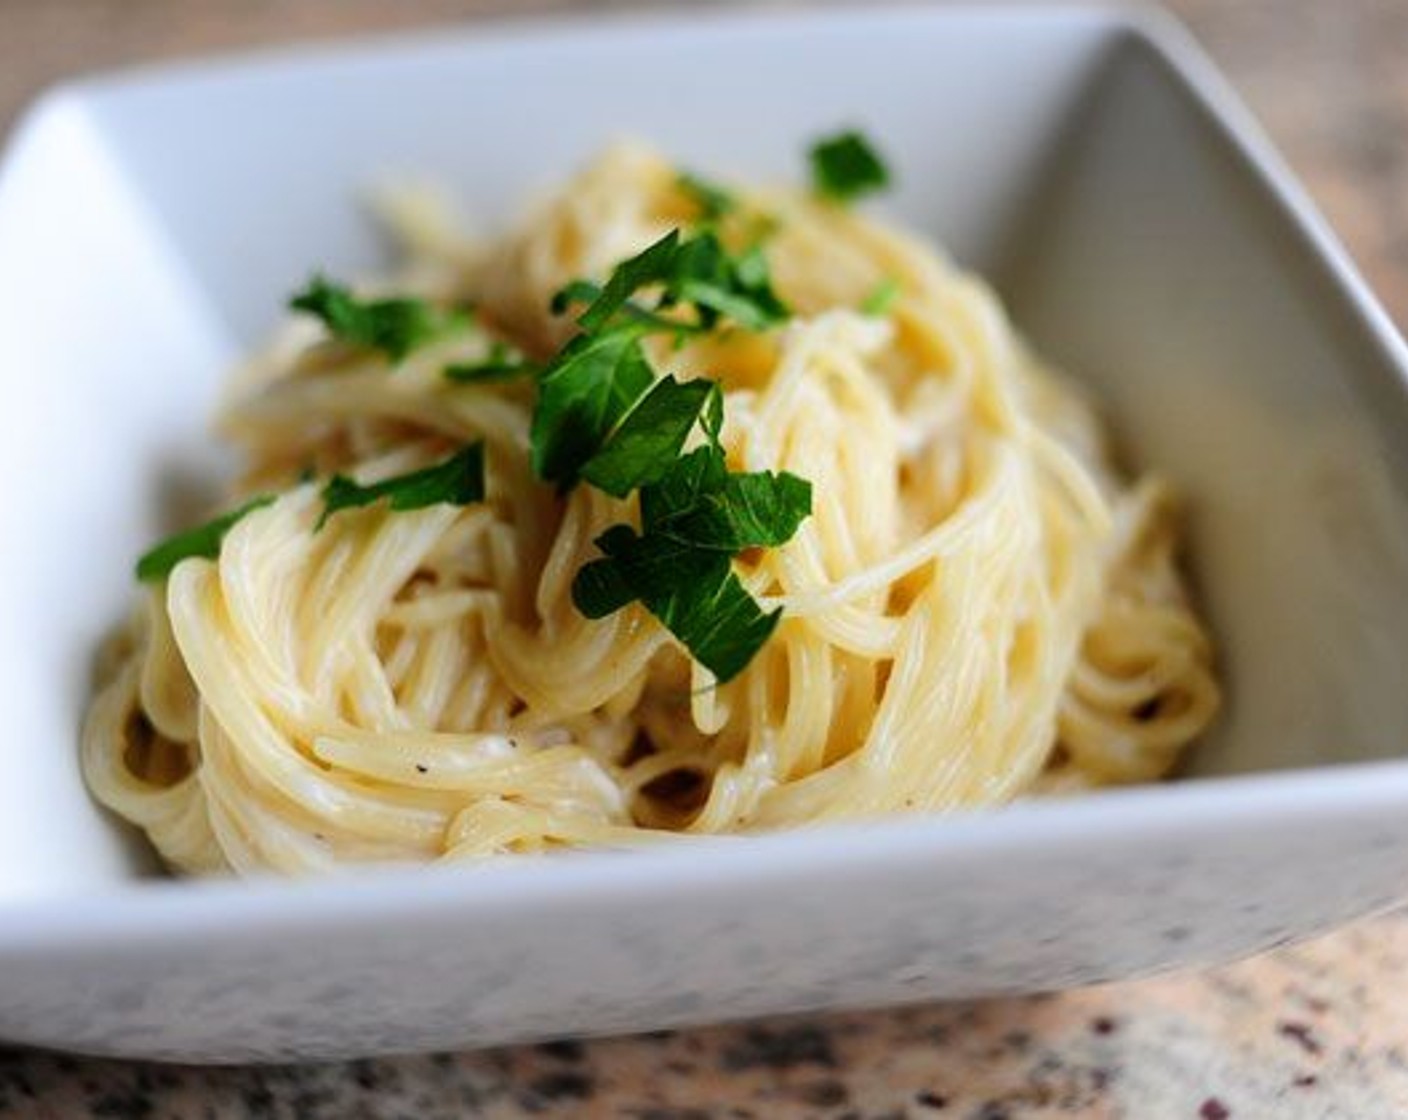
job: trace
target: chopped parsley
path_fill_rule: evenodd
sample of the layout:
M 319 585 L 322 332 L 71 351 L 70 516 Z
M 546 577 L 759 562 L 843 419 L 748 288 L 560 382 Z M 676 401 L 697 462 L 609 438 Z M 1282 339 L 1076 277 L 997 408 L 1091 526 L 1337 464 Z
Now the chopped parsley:
M 627 525 L 611 527 L 596 540 L 606 558 L 588 563 L 579 571 L 572 588 L 575 606 L 589 618 L 601 618 L 637 599 L 723 684 L 739 674 L 775 629 L 782 611 L 764 612 L 733 573 L 729 553 L 698 548 L 659 534 L 639 534 Z
M 679 230 L 674 229 L 639 253 L 619 263 L 613 270 L 605 286 L 576 321 L 584 332 L 593 332 L 607 325 L 639 289 L 658 283 L 668 284 L 676 269 L 681 243 Z M 563 291 L 569 294 L 568 298 L 586 293 L 583 287 L 570 285 Z
M 736 554 L 746 549 L 776 547 L 790 539 L 811 510 L 811 483 L 788 472 L 728 472 L 721 449 L 713 445 L 698 448 L 671 465 L 671 469 L 657 482 L 641 489 L 642 520 L 649 532 L 669 537 L 694 547 Z
M 863 314 L 874 317 L 884 316 L 890 311 L 901 294 L 901 289 L 897 281 L 892 277 L 885 277 L 873 288 L 860 303 L 859 309 Z
M 574 603 L 586 617 L 601 618 L 638 600 L 723 684 L 741 672 L 774 630 L 781 611 L 763 612 L 732 571 L 732 558 L 745 549 L 779 546 L 791 538 L 811 510 L 811 484 L 787 472 L 730 472 L 719 439 L 722 422 L 722 395 L 715 384 L 705 381 L 678 383 L 667 377 L 645 399 L 670 386 L 664 397 L 680 402 L 672 417 L 671 442 L 684 415 L 701 423 L 707 442 L 685 455 L 677 456 L 682 434 L 663 471 L 656 466 L 632 477 L 640 497 L 642 531 L 621 524 L 610 528 L 595 541 L 605 556 L 580 568 L 572 588 Z M 706 389 L 685 405 L 680 391 L 700 385 Z
M 700 327 L 713 329 L 721 317 L 726 317 L 747 330 L 763 331 L 784 321 L 790 313 L 772 288 L 765 256 L 760 248 L 755 246 L 736 256 L 728 253 L 715 232 L 706 231 L 678 246 L 666 286 L 665 305 L 688 301 L 696 306 Z
M 724 188 L 690 172 L 681 172 L 677 178 L 677 184 L 680 189 L 697 207 L 699 220 L 704 223 L 716 222 L 737 209 L 738 205 L 736 198 Z
M 785 321 L 791 313 L 775 291 L 760 242 L 774 227 L 766 216 L 752 245 L 734 252 L 719 238 L 718 223 L 741 206 L 729 191 L 695 175 L 681 172 L 677 185 L 698 210 L 696 228 L 686 237 L 677 228 L 616 266 L 602 285 L 581 278 L 566 285 L 550 302 L 557 315 L 578 304 L 578 333 L 542 366 L 500 340 L 479 360 L 450 363 L 443 377 L 462 385 L 532 378 L 538 390 L 528 440 L 535 475 L 565 491 L 581 481 L 621 500 L 637 494 L 640 525 L 613 525 L 595 540 L 602 554 L 577 571 L 571 590 L 577 609 L 595 620 L 638 601 L 722 684 L 738 676 L 777 627 L 782 609 L 764 611 L 732 568 L 740 553 L 786 544 L 812 511 L 812 485 L 791 472 L 731 472 L 722 445 L 723 393 L 716 381 L 657 376 L 643 345 L 649 335 L 685 336 L 731 326 L 761 333 Z M 393 362 L 467 322 L 464 315 L 415 298 L 363 299 L 319 274 L 289 304 L 320 319 L 335 340 L 382 353 Z M 433 465 L 367 485 L 337 473 L 324 484 L 319 529 L 336 513 L 385 501 L 395 511 L 484 500 L 484 444 L 473 442 Z M 811 153 L 814 185 L 824 195 L 845 202 L 887 184 L 886 168 L 859 134 L 849 132 L 816 144 Z M 141 580 L 160 579 L 186 556 L 217 557 L 223 536 L 244 514 L 274 500 L 265 496 L 161 543 L 142 557 L 136 569 Z M 885 281 L 862 303 L 862 311 L 881 315 L 899 292 L 893 281 Z M 685 452 L 697 425 L 702 440 Z
M 711 230 L 686 240 L 674 229 L 640 252 L 617 265 L 603 287 L 577 280 L 556 293 L 552 307 L 559 312 L 575 301 L 588 304 L 576 317 L 581 331 L 550 361 L 541 376 L 531 435 L 533 466 L 539 477 L 565 488 L 574 485 L 586 463 L 603 450 L 608 438 L 656 380 L 640 342 L 650 332 L 712 330 L 724 316 L 749 329 L 763 330 L 783 320 L 789 312 L 772 289 L 764 255 L 757 247 L 734 257 Z M 699 391 L 675 384 L 669 400 L 652 401 L 652 407 L 662 407 L 687 433 L 694 417 L 681 421 L 671 409 Z M 605 468 L 598 464 L 597 474 L 614 493 L 622 487 L 618 452 Z M 659 312 L 688 303 L 695 308 L 694 324 L 664 318 Z M 633 302 L 640 290 L 658 286 L 662 291 L 652 308 Z M 633 446 L 639 446 L 644 417 L 626 430 Z M 657 447 L 672 446 L 671 459 L 681 446 L 682 442 L 658 442 Z
M 577 334 L 548 365 L 540 379 L 538 399 L 530 432 L 533 468 L 540 478 L 566 488 L 574 484 L 582 466 L 594 456 L 614 427 L 654 382 L 654 372 L 641 346 L 642 327 L 625 321 L 592 333 Z
M 366 485 L 340 474 L 334 475 L 322 490 L 324 509 L 317 524 L 320 529 L 332 515 L 342 510 L 367 506 L 387 498 L 391 510 L 402 511 L 420 509 L 442 503 L 464 505 L 483 500 L 484 494 L 483 443 L 477 442 L 466 446 L 437 464 Z
M 618 306 L 617 313 L 619 318 L 631 321 L 646 329 L 648 333 L 669 333 L 681 338 L 686 335 L 700 333 L 701 328 L 677 318 L 673 318 L 629 300 Z M 568 283 L 553 296 L 550 307 L 553 314 L 564 314 L 573 303 L 591 304 L 600 299 L 604 292 L 604 286 L 578 278 Z
M 718 385 L 706 380 L 678 381 L 672 376 L 666 376 L 655 383 L 635 404 L 581 469 L 581 476 L 586 482 L 618 498 L 661 478 L 671 470 L 690 431 L 710 399 L 722 399 Z
M 464 315 L 438 308 L 420 299 L 402 298 L 364 300 L 357 297 L 347 288 L 316 274 L 306 288 L 291 298 L 289 308 L 310 313 L 321 320 L 335 339 L 354 346 L 380 351 L 394 362 L 400 361 L 414 350 L 465 322 Z
M 686 240 L 674 229 L 636 255 L 618 264 L 603 288 L 578 280 L 566 286 L 554 296 L 552 309 L 560 313 L 575 301 L 589 304 L 576 318 L 583 332 L 596 332 L 621 317 L 630 318 L 647 329 L 685 331 L 712 330 L 723 317 L 748 330 L 762 331 L 783 322 L 790 313 L 773 289 L 764 252 L 756 245 L 737 255 L 730 253 L 713 230 L 707 229 Z M 696 319 L 692 322 L 663 318 L 658 313 L 682 304 L 693 304 Z M 652 308 L 631 301 L 643 288 L 659 286 L 662 292 Z
M 222 541 L 233 526 L 250 512 L 270 504 L 275 500 L 273 495 L 261 495 L 200 525 L 173 535 L 162 541 L 142 555 L 137 562 L 134 573 L 142 582 L 155 582 L 166 578 L 178 563 L 187 558 L 196 557 L 214 559 L 218 557 Z
M 640 494 L 641 531 L 623 523 L 607 530 L 596 541 L 604 556 L 581 567 L 573 583 L 574 604 L 588 617 L 601 618 L 637 600 L 723 683 L 740 673 L 777 625 L 780 611 L 764 612 L 731 569 L 734 556 L 748 548 L 777 546 L 790 539 L 811 508 L 811 484 L 788 473 L 730 473 L 719 440 L 723 419 L 722 393 L 714 381 L 656 378 L 641 344 L 648 332 L 713 330 L 725 318 L 748 330 L 766 330 L 790 314 L 772 288 L 765 256 L 757 246 L 737 255 L 729 252 L 713 230 L 706 229 L 686 239 L 675 229 L 616 267 L 603 286 L 577 281 L 559 291 L 552 306 L 558 313 L 574 302 L 587 304 L 576 320 L 582 331 L 552 361 L 542 379 L 532 434 L 534 465 L 540 476 L 567 488 L 580 479 L 618 498 Z M 687 305 L 693 308 L 693 322 L 663 318 L 662 312 Z M 681 451 L 697 423 L 707 442 L 685 455 Z M 645 288 L 660 289 L 654 304 L 637 302 Z
M 444 368 L 443 375 L 449 380 L 463 384 L 506 381 L 535 376 L 540 372 L 540 367 L 529 360 L 517 349 L 502 341 L 494 341 L 487 357 L 475 362 L 452 363 Z
M 841 203 L 847 203 L 887 187 L 890 182 L 889 171 L 880 157 L 863 135 L 856 131 L 846 131 L 820 140 L 810 148 L 809 157 L 813 189 L 819 195 Z
M 580 568 L 573 585 L 574 604 L 588 617 L 600 618 L 638 600 L 722 683 L 740 673 L 778 623 L 779 611 L 764 612 L 732 571 L 732 559 L 746 549 L 778 546 L 790 539 L 811 509 L 811 484 L 787 472 L 729 472 L 719 438 L 723 420 L 722 393 L 716 383 L 702 379 L 681 382 L 668 375 L 658 380 L 641 344 L 648 333 L 709 331 L 726 321 L 759 332 L 786 320 L 790 312 L 772 288 L 766 257 L 758 245 L 736 254 L 729 251 L 714 230 L 706 227 L 688 238 L 675 229 L 615 267 L 604 285 L 574 280 L 554 296 L 551 309 L 560 314 L 573 304 L 585 304 L 576 321 L 581 330 L 545 367 L 531 431 L 532 463 L 538 476 L 566 490 L 581 480 L 621 499 L 638 491 L 642 518 L 641 531 L 625 524 L 614 526 L 596 540 L 604 556 Z M 706 442 L 686 455 L 681 453 L 697 423 Z M 657 290 L 653 303 L 641 299 L 645 289 Z M 665 316 L 678 307 L 693 318 Z

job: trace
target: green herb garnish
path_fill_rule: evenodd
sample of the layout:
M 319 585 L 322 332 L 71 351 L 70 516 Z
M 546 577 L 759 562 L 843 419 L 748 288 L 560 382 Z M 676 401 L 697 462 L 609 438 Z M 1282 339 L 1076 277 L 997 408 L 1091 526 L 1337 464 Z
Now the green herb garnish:
M 462 315 L 437 308 L 422 300 L 409 298 L 364 300 L 354 296 L 348 288 L 330 281 L 321 275 L 315 275 L 306 288 L 290 299 L 290 308 L 312 314 L 321 320 L 335 339 L 352 345 L 381 351 L 393 361 L 399 361 L 412 351 L 466 321 Z
M 681 174 L 677 186 L 698 208 L 698 228 L 686 238 L 676 229 L 615 267 L 603 285 L 577 279 L 557 293 L 550 304 L 555 314 L 579 304 L 578 333 L 541 367 L 501 340 L 480 360 L 447 364 L 442 373 L 449 381 L 470 384 L 536 377 L 537 395 L 529 436 L 532 467 L 538 476 L 564 490 L 582 481 L 618 498 L 639 496 L 640 528 L 616 524 L 596 539 L 603 556 L 578 570 L 572 588 L 574 602 L 584 615 L 597 619 L 638 601 L 721 683 L 738 676 L 776 627 L 782 610 L 764 611 L 735 573 L 732 562 L 745 550 L 776 547 L 791 539 L 811 510 L 811 483 L 787 472 L 730 472 L 722 445 L 723 395 L 717 382 L 657 377 L 643 346 L 648 335 L 673 334 L 677 340 L 726 325 L 764 332 L 791 314 L 774 289 L 760 242 L 775 226 L 765 215 L 756 240 L 741 252 L 727 248 L 715 227 L 740 204 L 726 189 L 691 174 Z M 289 305 L 319 317 L 335 340 L 382 352 L 394 362 L 467 320 L 462 315 L 414 298 L 366 300 L 317 275 Z M 319 529 L 337 512 L 385 501 L 393 511 L 481 501 L 485 493 L 483 443 L 475 443 L 428 467 L 366 485 L 338 473 L 323 486 Z M 885 170 L 858 134 L 849 134 L 819 144 L 811 153 L 818 190 L 847 200 L 885 183 Z M 141 579 L 161 578 L 185 555 L 217 556 L 224 532 L 248 511 L 274 499 L 265 497 L 161 544 L 138 561 Z M 877 314 L 895 295 L 890 290 L 867 299 L 864 307 Z M 697 424 L 703 437 L 699 447 L 683 452 Z
M 723 684 L 741 672 L 775 629 L 782 610 L 764 613 L 733 572 L 728 553 L 696 548 L 660 534 L 639 535 L 628 526 L 618 524 L 596 539 L 606 558 L 588 563 L 579 571 L 572 588 L 574 604 L 587 618 L 602 618 L 634 600 L 639 601 Z
M 596 298 L 578 318 L 577 322 L 584 332 L 596 331 L 605 326 L 638 290 L 656 283 L 668 283 L 674 272 L 681 243 L 679 230 L 672 230 L 640 253 L 619 263 L 613 270 L 605 286 Z M 578 295 L 585 291 L 581 287 L 570 285 L 563 291 Z
M 600 618 L 639 600 L 722 684 L 738 674 L 772 632 L 780 612 L 764 613 L 732 572 L 731 559 L 745 549 L 778 546 L 790 539 L 811 510 L 811 484 L 787 472 L 729 472 L 719 438 L 722 421 L 722 395 L 715 384 L 705 381 L 678 383 L 667 377 L 645 399 L 661 394 L 672 423 L 662 424 L 676 453 L 659 465 L 627 477 L 639 491 L 642 531 L 618 524 L 595 541 L 605 556 L 580 568 L 573 585 L 574 602 L 587 617 Z M 675 457 L 697 414 L 707 442 L 684 456 Z M 682 391 L 701 386 L 706 390 L 685 401 Z M 652 450 L 658 464 L 667 445 L 663 443 Z M 687 415 L 690 421 L 681 435 L 679 423 Z
M 370 505 L 388 498 L 390 509 L 398 511 L 414 510 L 443 503 L 463 505 L 482 500 L 484 496 L 483 443 L 478 442 L 466 446 L 437 464 L 365 486 L 341 474 L 334 475 L 324 487 L 322 493 L 324 508 L 316 527 L 321 528 L 331 516 L 342 510 Z
M 617 265 L 603 288 L 580 280 L 569 284 L 554 296 L 552 308 L 560 314 L 573 302 L 589 303 L 576 319 L 583 332 L 595 332 L 620 317 L 631 318 L 644 327 L 654 330 L 695 331 L 713 329 L 724 316 L 746 329 L 763 331 L 785 320 L 789 312 L 772 287 L 765 257 L 757 245 L 736 256 L 727 250 L 715 232 L 708 229 L 686 240 L 674 229 L 641 252 Z M 695 306 L 694 323 L 661 317 L 658 312 L 683 304 Z M 659 286 L 662 292 L 652 308 L 631 301 L 642 289 Z
M 654 373 L 640 343 L 643 327 L 628 322 L 615 324 L 596 333 L 576 335 L 548 365 L 539 382 L 539 393 L 531 430 L 532 466 L 540 478 L 566 488 L 575 483 L 580 468 L 597 452 L 610 432 L 654 382 Z
M 737 201 L 733 195 L 724 188 L 692 173 L 682 171 L 677 178 L 677 183 L 681 191 L 688 196 L 698 209 L 700 221 L 706 223 L 716 222 L 737 208 Z
M 542 367 L 531 361 L 515 348 L 501 341 L 494 341 L 486 358 L 476 362 L 453 363 L 445 367 L 443 374 L 446 378 L 457 383 L 466 384 L 509 381 L 537 375 Z
M 261 495 L 232 510 L 218 516 L 203 524 L 170 536 L 143 554 L 136 563 L 135 572 L 138 579 L 145 582 L 155 582 L 167 577 L 174 567 L 184 559 L 195 557 L 214 559 L 218 557 L 222 541 L 233 526 L 250 512 L 270 504 L 275 500 L 274 495 Z
M 665 476 L 676 461 L 687 437 L 710 398 L 722 398 L 718 386 L 707 380 L 679 382 L 672 376 L 666 376 L 655 383 L 632 407 L 580 471 L 583 480 L 616 497 L 622 497 Z
M 867 316 L 880 317 L 887 314 L 901 294 L 901 289 L 897 281 L 891 277 L 885 277 L 864 297 L 859 306 L 859 310 Z
M 575 302 L 587 305 L 576 317 L 582 332 L 547 366 L 531 431 L 534 466 L 540 477 L 566 488 L 581 479 L 619 498 L 639 491 L 643 526 L 616 525 L 596 540 L 604 555 L 580 569 L 573 583 L 574 603 L 589 617 L 600 618 L 637 600 L 722 682 L 737 676 L 775 628 L 780 612 L 764 613 L 732 571 L 732 558 L 747 548 L 777 546 L 790 539 L 811 508 L 811 484 L 788 473 L 730 473 L 719 440 L 723 419 L 721 390 L 709 380 L 656 379 L 641 344 L 645 335 L 659 332 L 692 333 L 715 329 L 724 319 L 748 330 L 766 330 L 790 314 L 772 288 L 766 258 L 757 244 L 738 254 L 731 253 L 711 227 L 684 239 L 676 229 L 615 267 L 604 286 L 576 280 L 557 293 L 551 307 L 560 314 Z M 681 451 L 697 422 L 707 442 L 684 456 Z M 656 289 L 653 303 L 641 300 L 646 289 Z M 718 211 L 705 195 L 701 211 Z M 666 317 L 677 308 L 693 317 Z
M 645 329 L 645 333 L 671 333 L 682 339 L 686 335 L 700 333 L 702 328 L 677 318 L 673 318 L 628 300 L 620 305 L 617 313 L 619 318 L 633 322 Z M 554 295 L 550 307 L 554 314 L 563 314 L 571 305 L 579 303 L 589 305 L 600 299 L 604 291 L 604 286 L 587 280 L 578 279 L 568 283 Z
M 641 489 L 642 521 L 648 531 L 700 548 L 736 554 L 750 548 L 777 547 L 790 539 L 811 511 L 811 483 L 789 472 L 728 472 L 720 449 L 707 445 L 676 461 L 660 481 Z
M 765 257 L 756 248 L 734 258 L 711 231 L 686 240 L 674 229 L 641 252 L 616 266 L 603 287 L 576 280 L 555 295 L 552 308 L 560 312 L 573 302 L 588 302 L 576 319 L 581 330 L 543 370 L 531 434 L 534 471 L 542 478 L 570 488 L 587 462 L 604 449 L 608 437 L 656 380 L 640 342 L 647 333 L 711 329 L 724 316 L 753 329 L 763 329 L 784 319 L 788 311 L 771 288 Z M 639 465 L 624 472 L 615 452 L 609 463 L 597 467 L 597 477 L 623 493 L 637 485 L 621 481 Z M 687 302 L 695 307 L 695 323 L 675 322 L 659 313 Z M 673 404 L 657 400 L 652 406 L 672 407 L 700 391 L 673 383 Z M 643 288 L 662 289 L 654 308 L 632 302 Z M 687 433 L 694 419 L 671 412 L 675 426 Z M 638 446 L 645 418 L 625 430 Z M 683 442 L 657 442 L 656 447 L 672 447 L 671 459 Z
M 890 177 L 887 167 L 865 137 L 857 131 L 847 131 L 819 140 L 809 151 L 813 189 L 819 194 L 838 202 L 846 203 L 889 186 Z
M 700 326 L 712 330 L 720 317 L 727 317 L 746 329 L 760 331 L 779 324 L 788 317 L 789 311 L 772 289 L 765 256 L 757 245 L 736 256 L 730 254 L 713 231 L 706 231 L 678 246 L 666 286 L 665 304 L 687 302 L 696 305 Z

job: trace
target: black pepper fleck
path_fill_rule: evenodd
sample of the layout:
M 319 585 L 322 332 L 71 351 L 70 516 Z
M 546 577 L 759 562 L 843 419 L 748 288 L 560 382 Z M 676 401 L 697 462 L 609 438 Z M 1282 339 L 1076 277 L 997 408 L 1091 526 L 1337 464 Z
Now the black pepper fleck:
M 1199 1111 L 1200 1120 L 1227 1120 L 1231 1115 L 1230 1110 L 1218 1098 L 1208 1098 L 1202 1104 Z
M 1318 1082 L 1318 1077 L 1314 1074 L 1305 1074 L 1295 1077 L 1292 1083 L 1294 1087 L 1303 1089 L 1314 1087 Z
M 925 1090 L 917 1093 L 915 1097 L 916 1102 L 930 1109 L 941 1110 L 946 1108 L 949 1102 L 947 1097 L 942 1094 L 929 1090 Z
M 1118 1028 L 1117 1022 L 1111 1017 L 1102 1016 L 1094 1019 L 1091 1023 L 1091 1029 L 1095 1034 L 1105 1036 L 1115 1033 Z

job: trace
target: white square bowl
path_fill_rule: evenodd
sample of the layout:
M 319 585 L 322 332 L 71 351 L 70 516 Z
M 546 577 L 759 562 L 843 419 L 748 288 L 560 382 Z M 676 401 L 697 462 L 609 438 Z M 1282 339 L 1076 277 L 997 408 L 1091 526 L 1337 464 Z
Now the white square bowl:
M 44 98 L 18 130 L 0 174 L 0 478 L 7 480 L 0 589 L 0 1038 L 90 1051 L 195 1061 L 347 1055 L 650 1028 L 780 1011 L 1057 988 L 1245 954 L 1394 903 L 1408 882 L 1408 640 L 1408 402 L 1405 349 L 1337 245 L 1222 82 L 1175 25 L 1113 9 L 972 6 L 479 28 L 171 68 L 71 85 Z M 316 265 L 349 272 L 378 259 L 357 192 L 390 169 L 441 177 L 488 226 L 617 133 L 647 136 L 692 166 L 767 178 L 794 174 L 802 139 L 842 123 L 864 124 L 893 156 L 901 182 L 888 207 L 993 277 L 1036 345 L 1096 387 L 1133 457 L 1163 467 L 1189 495 L 1197 576 L 1223 650 L 1229 710 L 1179 783 L 980 813 L 822 829 L 636 853 L 602 853 L 306 883 L 176 883 L 154 878 L 140 846 L 89 802 L 78 774 L 76 740 L 94 645 L 132 595 L 128 567 L 181 480 L 212 477 L 202 431 L 228 361 L 274 322 L 282 297 Z

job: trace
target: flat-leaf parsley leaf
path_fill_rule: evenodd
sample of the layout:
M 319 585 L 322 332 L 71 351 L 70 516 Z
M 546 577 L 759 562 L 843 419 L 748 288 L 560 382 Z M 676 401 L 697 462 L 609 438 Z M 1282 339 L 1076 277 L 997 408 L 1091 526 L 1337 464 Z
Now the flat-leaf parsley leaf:
M 690 172 L 681 172 L 676 179 L 680 189 L 698 208 L 700 221 L 706 223 L 716 222 L 737 208 L 737 201 L 731 193 L 722 187 Z
M 317 524 L 320 529 L 331 516 L 342 510 L 366 506 L 387 498 L 391 510 L 402 511 L 419 509 L 443 503 L 464 505 L 483 500 L 484 494 L 483 443 L 478 442 L 466 446 L 436 464 L 370 484 L 361 484 L 341 474 L 334 475 L 323 488 L 324 509 Z
M 641 489 L 642 522 L 650 533 L 668 536 L 697 547 L 735 554 L 749 548 L 776 547 L 790 540 L 812 509 L 811 483 L 789 472 L 728 472 L 714 448 L 704 447 L 679 460 L 660 482 Z
M 864 136 L 856 131 L 848 131 L 820 139 L 809 151 L 813 188 L 819 194 L 835 201 L 845 203 L 887 187 L 890 181 L 889 171 L 880 157 Z
M 539 382 L 539 394 L 530 432 L 533 469 L 539 477 L 565 488 L 574 484 L 580 469 L 598 450 L 614 427 L 656 379 L 640 343 L 643 328 L 633 323 L 617 323 L 594 334 L 578 334 L 550 361 Z
M 581 477 L 598 488 L 619 498 L 664 476 L 676 461 L 687 437 L 710 397 L 719 395 L 718 385 L 706 380 L 678 381 L 672 376 L 666 376 L 655 383 L 634 405 L 591 458 L 581 468 Z
M 162 541 L 142 555 L 137 562 L 135 572 L 138 579 L 145 582 L 155 582 L 167 577 L 173 568 L 184 559 L 195 557 L 214 559 L 218 556 L 223 539 L 233 526 L 246 515 L 273 502 L 274 495 L 261 495 L 200 525 L 175 534 Z
M 570 303 L 590 301 L 576 321 L 585 333 L 597 331 L 625 316 L 648 329 L 687 333 L 712 329 L 723 316 L 745 329 L 763 331 L 785 320 L 790 312 L 771 286 L 765 255 L 756 245 L 737 255 L 729 252 L 713 229 L 707 229 L 686 240 L 674 229 L 636 255 L 618 264 L 602 288 L 580 279 L 565 286 L 553 297 L 552 310 L 561 313 Z M 661 317 L 658 312 L 683 304 L 695 305 L 696 322 Z M 655 307 L 643 307 L 630 301 L 642 289 L 657 286 L 662 290 Z
M 323 322 L 333 337 L 348 344 L 381 351 L 393 361 L 399 361 L 416 349 L 456 326 L 467 322 L 462 315 L 437 308 L 422 300 L 411 298 L 365 300 L 357 297 L 347 288 L 316 274 L 306 288 L 290 299 L 289 307 L 314 315 Z
M 782 611 L 764 612 L 733 573 L 728 553 L 699 549 L 666 536 L 638 534 L 628 526 L 618 524 L 596 539 L 606 558 L 584 565 L 573 582 L 573 603 L 589 618 L 600 618 L 625 605 L 625 591 L 644 605 L 722 684 L 741 673 L 775 628 Z
M 447 365 L 442 374 L 449 380 L 462 384 L 509 381 L 534 376 L 540 372 L 540 367 L 528 359 L 515 348 L 501 341 L 495 341 L 486 357 L 476 362 L 458 362 Z

